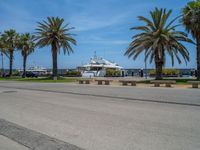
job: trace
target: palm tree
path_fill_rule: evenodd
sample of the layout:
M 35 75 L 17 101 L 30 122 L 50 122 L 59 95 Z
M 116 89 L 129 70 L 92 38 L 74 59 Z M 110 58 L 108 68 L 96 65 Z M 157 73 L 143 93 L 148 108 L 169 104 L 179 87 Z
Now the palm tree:
M 18 45 L 18 49 L 21 49 L 21 53 L 23 58 L 23 76 L 21 76 L 25 78 L 26 76 L 26 65 L 27 57 L 32 53 L 33 53 L 35 47 L 34 38 L 35 38 L 34 35 L 28 34 L 30 33 L 24 33 L 26 34 L 22 34 L 20 37 L 20 41 Z
M 18 42 L 18 38 L 19 36 L 16 32 L 15 30 L 11 29 L 10 30 L 4 31 L 3 35 L 2 33 L 2 38 L 4 45 L 5 52 L 9 58 L 10 62 L 9 72 L 9 76 L 12 76 L 12 70 L 14 55 L 14 51 L 16 50 Z
M 192 1 L 187 4 L 183 10 L 183 14 L 182 21 L 187 31 L 192 34 L 193 37 L 196 41 L 197 57 L 196 55 L 197 63 L 197 80 L 200 80 L 200 16 L 200 0 L 195 0 L 197 1 Z
M 4 53 L 4 46 L 3 42 L 2 35 L 0 35 L 0 52 L 3 53 Z
M 75 28 L 69 28 L 68 25 L 70 24 L 63 25 L 64 21 L 64 19 L 57 17 L 47 17 L 47 21 L 39 22 L 38 21 L 38 26 L 36 30 L 37 31 L 36 34 L 37 34 L 36 39 L 38 40 L 37 45 L 40 47 L 51 46 L 52 57 L 53 63 L 53 79 L 56 80 L 57 80 L 57 53 L 61 52 L 60 51 L 60 48 L 62 48 L 64 52 L 65 55 L 66 51 L 69 55 L 72 51 L 73 53 L 73 50 L 70 44 L 72 44 L 76 45 L 76 40 L 73 38 L 71 33 L 69 33 L 70 30 Z
M 0 34 L 0 50 L 1 60 L 2 58 L 1 63 L 1 74 L 2 78 L 4 74 L 3 61 L 3 54 L 5 53 L 4 48 L 3 42 Z
M 130 59 L 131 56 L 135 60 L 138 56 L 141 53 L 146 51 L 145 56 L 146 54 L 146 59 L 150 57 L 150 64 L 154 60 L 155 65 L 156 69 L 156 79 L 162 79 L 162 69 L 165 64 L 166 60 L 166 54 L 168 54 L 171 58 L 172 65 L 174 65 L 174 57 L 177 59 L 179 64 L 182 62 L 179 56 L 180 55 L 182 56 L 185 61 L 185 62 L 189 61 L 189 54 L 186 48 L 182 43 L 183 42 L 188 42 L 192 43 L 192 42 L 187 36 L 184 32 L 178 31 L 176 31 L 177 24 L 173 25 L 175 21 L 176 21 L 178 17 L 170 21 L 169 22 L 169 18 L 172 12 L 172 10 L 167 11 L 166 9 L 161 9 L 155 8 L 155 10 L 151 11 L 150 10 L 151 19 L 146 18 L 142 16 L 138 16 L 139 20 L 145 23 L 145 25 L 131 28 L 131 30 L 137 30 L 141 31 L 140 33 L 133 36 L 132 38 L 133 40 L 129 45 L 125 53 Z

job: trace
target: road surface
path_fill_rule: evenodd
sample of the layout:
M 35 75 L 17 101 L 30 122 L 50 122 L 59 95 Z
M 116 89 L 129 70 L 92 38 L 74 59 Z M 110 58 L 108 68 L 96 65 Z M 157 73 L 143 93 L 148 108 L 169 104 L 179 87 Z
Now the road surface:
M 37 145 L 36 138 L 41 138 L 51 142 L 55 142 L 57 145 L 68 144 L 74 146 L 78 149 L 97 150 L 172 150 L 199 150 L 200 146 L 200 89 L 155 88 L 121 87 L 80 85 L 74 85 L 59 83 L 33 83 L 0 81 L 0 135 L 0 141 L 4 138 L 7 142 L 1 142 L 0 145 L 8 146 L 9 141 L 17 142 L 31 149 L 42 149 L 41 143 Z M 11 124 L 11 128 L 20 129 L 19 140 L 15 132 L 9 132 L 10 130 L 6 124 L 7 122 Z M 24 141 L 23 138 L 31 140 Z

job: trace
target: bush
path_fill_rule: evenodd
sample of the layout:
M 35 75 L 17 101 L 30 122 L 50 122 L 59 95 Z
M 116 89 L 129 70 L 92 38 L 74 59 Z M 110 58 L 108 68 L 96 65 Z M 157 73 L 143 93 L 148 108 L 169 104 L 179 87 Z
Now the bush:
M 17 70 L 13 72 L 13 76 L 20 76 L 20 72 Z
M 71 77 L 80 77 L 81 76 L 81 72 L 77 71 L 67 71 L 64 75 L 64 76 Z
M 178 76 L 180 73 L 180 71 L 176 69 L 163 69 L 162 71 L 162 75 L 165 76 Z M 155 76 L 156 72 L 156 70 L 154 69 L 152 70 L 150 70 L 149 73 L 150 76 Z
M 119 77 L 121 74 L 119 70 L 109 69 L 107 69 L 106 72 L 106 76 L 109 77 Z

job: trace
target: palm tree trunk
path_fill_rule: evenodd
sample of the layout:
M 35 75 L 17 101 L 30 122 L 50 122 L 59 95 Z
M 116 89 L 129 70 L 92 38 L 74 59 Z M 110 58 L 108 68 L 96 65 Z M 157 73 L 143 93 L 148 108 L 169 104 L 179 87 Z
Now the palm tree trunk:
M 9 76 L 11 77 L 12 76 L 12 72 L 13 58 L 13 51 L 11 49 L 10 54 L 10 62 L 9 66 L 10 64 L 9 69 Z
M 53 80 L 57 80 L 57 75 L 58 77 L 57 70 L 57 48 L 55 44 L 53 42 L 52 47 L 52 53 L 53 67 Z
M 161 80 L 162 78 L 162 69 L 163 63 L 159 61 L 160 62 L 156 62 L 156 78 L 154 79 L 158 80 Z
M 27 57 L 26 54 L 23 58 L 23 78 L 27 77 L 26 76 L 26 63 Z
M 197 80 L 200 80 L 200 37 L 198 37 L 197 40 Z
M 162 73 L 163 61 L 161 60 L 160 59 L 157 53 L 155 55 L 155 63 L 156 71 L 156 75 L 155 79 L 157 80 L 161 80 L 162 78 Z

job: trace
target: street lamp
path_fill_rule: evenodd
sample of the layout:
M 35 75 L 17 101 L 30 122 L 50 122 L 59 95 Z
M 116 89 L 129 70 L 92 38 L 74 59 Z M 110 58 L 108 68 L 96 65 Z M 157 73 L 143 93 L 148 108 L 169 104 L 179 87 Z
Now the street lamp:
M 145 79 L 147 79 L 147 61 L 146 63 L 147 59 L 147 50 L 149 49 L 146 49 L 145 52 Z

